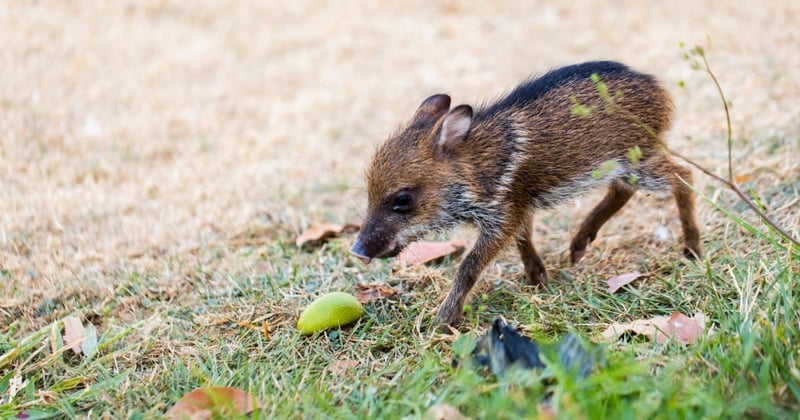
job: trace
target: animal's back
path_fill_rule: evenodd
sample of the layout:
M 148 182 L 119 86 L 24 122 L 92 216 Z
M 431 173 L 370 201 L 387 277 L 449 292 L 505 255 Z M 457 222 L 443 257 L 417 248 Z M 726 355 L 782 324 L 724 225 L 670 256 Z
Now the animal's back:
M 626 78 L 631 79 L 636 78 L 648 83 L 654 83 L 655 79 L 648 75 L 635 72 L 625 65 L 614 61 L 594 61 L 557 68 L 550 71 L 541 76 L 524 81 L 500 99 L 484 107 L 478 111 L 478 118 L 490 118 L 510 108 L 526 106 L 543 97 L 555 90 L 560 90 L 574 82 L 590 80 L 592 74 L 597 74 L 603 82 L 608 79 Z
M 581 117 L 590 121 L 597 117 L 596 112 L 605 113 L 607 103 L 609 99 L 647 124 L 653 131 L 659 132 L 668 127 L 671 118 L 672 104 L 667 93 L 653 76 L 635 71 L 623 64 L 612 61 L 594 61 L 562 67 L 552 70 L 539 77 L 526 80 L 498 100 L 482 107 L 477 112 L 475 118 L 476 122 L 485 121 L 515 113 L 544 117 L 548 120 L 559 124 L 568 122 L 554 119 L 567 115 L 582 118 L 572 112 L 577 104 L 592 111 L 589 116 Z M 599 89 L 601 83 L 605 85 L 608 98 L 603 98 Z M 591 79 L 594 74 L 598 76 L 597 83 Z M 547 121 L 539 120 L 534 123 L 543 123 Z M 545 128 L 553 124 L 544 124 Z
M 532 198 L 536 207 L 551 207 L 594 187 L 607 183 L 611 178 L 628 176 L 631 171 L 628 151 L 639 146 L 644 160 L 661 151 L 658 141 L 669 126 L 672 108 L 668 94 L 652 76 L 637 72 L 622 64 L 609 61 L 599 61 L 568 66 L 551 71 L 540 77 L 526 81 L 497 101 L 479 110 L 474 123 L 496 133 L 475 141 L 474 147 L 494 149 L 500 142 L 504 151 L 502 161 L 497 170 L 506 176 L 503 188 Z M 614 161 L 618 165 L 599 180 L 596 175 L 608 161 Z M 588 111 L 588 116 L 575 111 L 576 105 Z M 596 81 L 591 80 L 594 73 L 599 77 Z

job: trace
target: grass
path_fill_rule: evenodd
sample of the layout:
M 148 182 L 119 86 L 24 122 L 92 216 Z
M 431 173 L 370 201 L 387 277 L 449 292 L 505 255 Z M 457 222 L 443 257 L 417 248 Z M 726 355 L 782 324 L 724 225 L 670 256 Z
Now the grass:
M 537 215 L 535 237 L 553 281 L 546 291 L 523 286 L 520 260 L 511 249 L 487 269 L 475 290 L 459 335 L 434 333 L 431 322 L 450 285 L 460 257 L 433 267 L 397 267 L 390 261 L 363 267 L 346 253 L 352 237 L 338 238 L 313 251 L 294 247 L 294 236 L 312 221 L 356 221 L 364 199 L 360 170 L 375 144 L 428 95 L 445 89 L 463 103 L 490 97 L 532 72 L 586 59 L 615 58 L 662 77 L 676 104 L 678 118 L 668 141 L 673 148 L 723 174 L 725 155 L 718 94 L 671 49 L 677 40 L 714 39 L 715 69 L 732 102 L 736 177 L 777 222 L 795 235 L 800 231 L 800 128 L 798 113 L 794 19 L 798 2 L 777 1 L 728 7 L 712 1 L 640 2 L 586 6 L 524 2 L 433 3 L 412 7 L 405 2 L 384 2 L 379 6 L 343 1 L 331 7 L 312 2 L 194 2 L 142 1 L 135 4 L 85 0 L 78 8 L 64 2 L 5 2 L 0 7 L 0 69 L 0 382 L 0 418 L 159 418 L 184 394 L 200 386 L 232 386 L 247 390 L 262 402 L 261 418 L 420 417 L 442 403 L 474 418 L 560 417 L 567 418 L 792 418 L 800 414 L 800 263 L 800 255 L 763 224 L 732 193 L 694 172 L 706 259 L 693 263 L 680 258 L 677 216 L 671 196 L 638 194 L 602 231 L 580 266 L 567 267 L 565 247 L 596 194 L 575 206 Z M 495 316 L 501 316 L 541 343 L 553 343 L 570 331 L 590 344 L 609 323 L 670 314 L 674 311 L 706 314 L 711 333 L 693 345 L 657 344 L 635 335 L 597 345 L 605 357 L 584 380 L 557 369 L 514 372 L 500 379 L 472 367 L 466 354 Z M 390 285 L 398 293 L 367 305 L 367 315 L 350 327 L 302 338 L 293 327 L 302 308 L 325 291 L 357 291 L 360 283 Z M 89 359 L 63 347 L 62 320 L 72 314 L 98 328 L 97 352 Z M 614 294 L 606 293 L 606 278 L 635 270 L 647 274 Z M 653 238 L 656 227 L 671 234 L 665 242 Z
M 709 258 L 696 264 L 671 256 L 647 263 L 648 276 L 612 295 L 602 285 L 603 275 L 594 274 L 592 268 L 557 272 L 549 290 L 534 290 L 517 284 L 519 266 L 511 254 L 502 259 L 499 270 L 490 270 L 468 308 L 463 336 L 434 334 L 429 323 L 454 271 L 455 263 L 434 267 L 393 269 L 389 262 L 368 269 L 354 265 L 345 252 L 348 240 L 337 240 L 309 253 L 294 248 L 289 232 L 282 232 L 276 241 L 226 251 L 270 262 L 271 270 L 249 276 L 199 270 L 191 283 L 200 290 L 197 299 L 185 304 L 176 296 L 155 289 L 149 273 L 127 273 L 115 283 L 116 299 L 100 303 L 85 295 L 74 311 L 101 328 L 97 355 L 89 361 L 62 348 L 58 320 L 66 308 L 61 303 L 47 316 L 54 320 L 33 333 L 24 317 L 12 321 L 0 332 L 0 417 L 13 417 L 22 411 L 32 416 L 80 417 L 105 413 L 114 417 L 147 418 L 160 415 L 180 397 L 196 387 L 218 385 L 247 389 L 263 403 L 263 417 L 419 417 L 436 404 L 449 404 L 472 418 L 512 418 L 542 414 L 545 400 L 559 416 L 599 418 L 782 417 L 796 415 L 800 409 L 800 313 L 799 252 L 775 246 L 769 232 L 741 220 L 723 233 L 735 245 L 708 243 Z M 612 321 L 664 315 L 676 310 L 689 314 L 700 311 L 706 314 L 713 332 L 698 342 L 687 346 L 671 343 L 660 345 L 634 336 L 601 346 L 606 358 L 586 380 L 555 369 L 519 372 L 498 379 L 472 367 L 467 354 L 476 336 L 494 316 L 504 316 L 541 342 L 553 342 L 570 330 L 589 341 Z M 350 327 L 302 338 L 293 327 L 296 313 L 316 295 L 333 290 L 354 290 L 359 282 L 391 285 L 400 293 L 367 305 L 368 315 Z M 135 322 L 126 322 L 115 315 L 127 299 L 141 311 Z M 270 337 L 229 320 L 249 320 L 271 324 Z

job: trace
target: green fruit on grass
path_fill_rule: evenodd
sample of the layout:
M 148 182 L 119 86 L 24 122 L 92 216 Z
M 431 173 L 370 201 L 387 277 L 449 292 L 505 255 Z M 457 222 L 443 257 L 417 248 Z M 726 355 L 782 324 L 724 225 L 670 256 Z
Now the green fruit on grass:
M 304 335 L 339 327 L 353 322 L 364 315 L 365 311 L 362 305 L 354 296 L 344 292 L 332 292 L 318 298 L 307 307 L 300 316 L 297 323 L 298 330 Z

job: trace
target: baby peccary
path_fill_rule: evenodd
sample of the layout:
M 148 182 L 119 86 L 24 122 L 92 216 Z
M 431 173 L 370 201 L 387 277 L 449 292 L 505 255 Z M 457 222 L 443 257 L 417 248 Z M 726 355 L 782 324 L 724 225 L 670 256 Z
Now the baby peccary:
M 523 261 L 528 284 L 545 283 L 547 272 L 532 243 L 532 210 L 551 208 L 596 187 L 608 186 L 607 195 L 589 214 L 570 243 L 571 263 L 578 263 L 604 223 L 630 199 L 636 189 L 672 191 L 677 202 L 684 235 L 686 257 L 693 258 L 701 255 L 693 192 L 684 182 L 691 182 L 691 172 L 673 162 L 660 142 L 670 123 L 672 107 L 668 94 L 651 75 L 641 74 L 617 62 L 603 61 L 567 66 L 524 82 L 499 100 L 474 110 L 467 104 L 450 109 L 450 97 L 443 94 L 431 96 L 422 103 L 409 123 L 390 136 L 375 154 L 367 170 L 368 214 L 351 252 L 367 264 L 371 259 L 396 256 L 405 246 L 429 231 L 442 231 L 468 221 L 480 229 L 478 240 L 458 269 L 452 288 L 440 307 L 437 322 L 454 326 L 460 321 L 466 297 L 483 270 L 510 242 L 515 242 Z

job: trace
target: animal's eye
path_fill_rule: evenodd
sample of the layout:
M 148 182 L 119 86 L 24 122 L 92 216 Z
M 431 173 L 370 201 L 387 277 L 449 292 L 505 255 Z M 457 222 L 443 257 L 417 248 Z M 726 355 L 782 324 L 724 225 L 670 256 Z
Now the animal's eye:
M 413 204 L 413 197 L 410 193 L 406 192 L 399 192 L 395 197 L 392 203 L 392 211 L 400 213 L 408 212 L 411 208 Z

